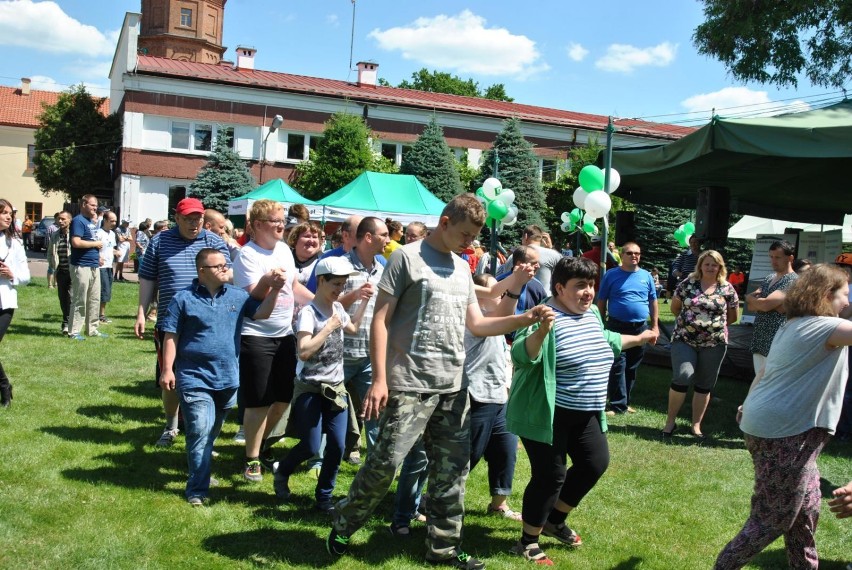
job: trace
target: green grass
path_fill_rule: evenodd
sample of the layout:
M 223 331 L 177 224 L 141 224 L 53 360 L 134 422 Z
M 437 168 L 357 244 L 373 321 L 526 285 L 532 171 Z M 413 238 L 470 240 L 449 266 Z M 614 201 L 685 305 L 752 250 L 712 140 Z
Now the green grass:
M 136 284 L 116 284 L 108 313 L 115 323 L 103 327 L 112 337 L 75 343 L 59 336 L 58 303 L 43 279 L 20 291 L 21 306 L 0 349 L 0 357 L 16 388 L 13 408 L 0 414 L 0 568 L 252 568 L 256 567 L 421 568 L 425 528 L 416 525 L 411 541 L 394 541 L 385 528 L 393 505 L 386 499 L 369 526 L 354 536 L 350 556 L 335 562 L 323 550 L 329 520 L 311 509 L 314 479 L 305 471 L 290 479 L 296 502 L 280 507 L 273 498 L 270 476 L 259 486 L 241 481 L 242 449 L 230 440 L 237 426 L 229 421 L 213 469 L 223 486 L 213 490 L 211 507 L 193 509 L 184 502 L 185 459 L 182 441 L 167 451 L 152 446 L 162 429 L 159 396 L 152 384 L 154 354 L 151 340 L 139 341 L 131 333 Z M 714 440 L 700 447 L 681 435 L 669 446 L 657 437 L 664 420 L 669 370 L 644 366 L 634 395 L 639 413 L 613 419 L 609 437 L 612 459 L 609 471 L 570 518 L 570 524 L 582 534 L 585 544 L 573 552 L 545 538 L 542 545 L 559 566 L 577 568 L 694 569 L 711 567 L 717 553 L 739 529 L 748 512 L 753 477 L 750 460 L 732 417 L 747 388 L 745 383 L 722 378 L 704 428 Z M 486 516 L 487 482 L 484 463 L 470 476 L 466 501 L 465 550 L 487 559 L 489 568 L 530 568 L 506 552 L 519 534 L 518 524 Z M 823 569 L 841 569 L 852 557 L 848 544 L 852 522 L 835 520 L 825 508 L 817 535 Z M 852 478 L 852 446 L 832 441 L 820 460 L 826 490 Z M 757 558 L 751 568 L 787 567 L 780 540 Z M 518 510 L 530 468 L 521 450 L 511 505 Z M 338 484 L 339 495 L 346 491 L 356 469 L 344 464 Z

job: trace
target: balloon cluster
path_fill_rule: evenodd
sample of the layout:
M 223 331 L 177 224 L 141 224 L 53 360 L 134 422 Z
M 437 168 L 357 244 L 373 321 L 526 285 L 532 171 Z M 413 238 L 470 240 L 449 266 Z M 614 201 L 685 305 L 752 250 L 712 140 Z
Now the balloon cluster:
M 485 180 L 480 188 L 476 190 L 475 195 L 482 204 L 486 211 L 487 215 L 486 224 L 490 229 L 496 221 L 498 231 L 505 225 L 513 225 L 517 222 L 518 208 L 514 205 L 515 195 L 514 191 L 510 189 L 504 189 L 497 178 L 491 177 Z
M 687 222 L 680 225 L 674 232 L 674 236 L 678 243 L 683 247 L 687 247 L 689 242 L 690 238 L 695 231 L 695 225 L 691 222 Z
M 561 217 L 563 231 L 572 232 L 579 228 L 588 235 L 596 235 L 598 231 L 594 221 L 609 214 L 612 204 L 610 196 L 620 185 L 620 174 L 614 169 L 610 169 L 610 180 L 606 190 L 604 186 L 606 173 L 595 165 L 587 165 L 579 173 L 580 186 L 575 189 L 572 199 L 577 207 L 570 212 L 563 213 Z

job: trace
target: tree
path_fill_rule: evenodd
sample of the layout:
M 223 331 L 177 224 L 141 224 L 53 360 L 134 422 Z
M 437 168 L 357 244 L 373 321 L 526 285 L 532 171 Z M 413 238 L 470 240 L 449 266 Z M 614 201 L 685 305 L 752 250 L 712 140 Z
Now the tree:
M 411 89 L 430 92 L 450 94 L 491 99 L 510 102 L 514 100 L 506 95 L 504 84 L 497 84 L 490 86 L 482 93 L 479 89 L 478 83 L 470 79 L 464 80 L 459 77 L 444 72 L 432 71 L 423 68 L 417 72 L 412 73 L 412 81 L 403 80 L 397 87 L 407 89 Z
M 706 21 L 695 29 L 693 41 L 699 53 L 719 59 L 737 80 L 774 84 L 778 86 L 797 86 L 797 75 L 803 72 L 814 85 L 842 88 L 852 75 L 852 10 L 848 0 L 817 0 L 790 2 L 766 0 L 703 0 Z
M 345 113 L 335 113 L 325 124 L 323 135 L 317 145 L 316 150 L 311 152 L 309 161 L 304 161 L 297 166 L 295 184 L 305 197 L 316 200 L 320 199 L 334 192 L 350 182 L 359 175 L 379 162 L 369 143 L 370 131 L 361 117 Z
M 433 115 L 421 135 L 403 157 L 399 173 L 414 175 L 433 193 L 444 202 L 448 202 L 463 191 L 454 155 L 444 139 L 443 130 Z
M 56 104 L 47 106 L 39 117 L 40 125 L 35 134 L 34 177 L 44 195 L 62 191 L 70 202 L 76 202 L 84 195 L 92 193 L 113 196 L 112 166 L 122 138 L 121 120 L 117 114 L 105 115 L 106 98 L 91 97 L 83 84 L 72 87 L 60 95 Z
M 227 212 L 229 200 L 247 193 L 255 187 L 256 183 L 250 171 L 237 152 L 230 147 L 231 139 L 227 130 L 219 128 L 213 151 L 210 155 L 207 163 L 200 171 L 195 181 L 190 184 L 188 196 L 201 199 L 207 208 L 215 209 L 223 213 Z
M 468 150 L 465 149 L 460 159 L 455 162 L 455 166 L 459 174 L 462 190 L 464 192 L 474 192 L 476 189 L 476 183 L 480 176 L 480 168 L 470 166 Z
M 483 153 L 481 172 L 479 186 L 487 178 L 494 175 L 495 158 L 497 158 L 497 177 L 502 183 L 503 188 L 512 189 L 515 194 L 515 204 L 518 208 L 518 221 L 515 225 L 505 227 L 500 237 L 504 244 L 514 244 L 519 242 L 522 231 L 526 225 L 533 224 L 545 227 L 544 222 L 547 210 L 545 194 L 538 176 L 538 159 L 532 149 L 532 144 L 525 140 L 520 130 L 520 121 L 516 118 L 504 120 L 504 128 L 497 136 L 492 148 Z

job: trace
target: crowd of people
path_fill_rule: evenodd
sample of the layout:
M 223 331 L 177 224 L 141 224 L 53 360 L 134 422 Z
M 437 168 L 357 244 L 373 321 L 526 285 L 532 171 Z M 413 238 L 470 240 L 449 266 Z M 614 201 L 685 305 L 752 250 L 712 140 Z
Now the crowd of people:
M 231 409 L 238 408 L 239 440 L 245 442 L 244 480 L 257 483 L 271 472 L 276 498 L 291 501 L 290 478 L 307 461 L 317 468 L 316 508 L 332 516 L 327 548 L 335 557 L 347 554 L 351 536 L 365 525 L 399 474 L 391 534 L 408 538 L 412 521 L 422 517 L 427 526 L 426 561 L 470 570 L 485 566 L 461 549 L 466 478 L 482 458 L 488 463 L 489 513 L 520 522 L 519 538 L 510 551 L 537 565 L 554 564 L 539 544 L 542 534 L 573 548 L 584 542 L 567 519 L 604 475 L 610 462 L 607 417 L 636 412 L 630 401 L 646 346 L 661 338 L 658 300 L 665 290 L 675 322 L 671 337 L 672 378 L 662 439 L 669 442 L 678 428 L 677 417 L 692 385 L 690 438 L 706 440 L 702 425 L 728 345 L 728 327 L 738 321 L 741 298 L 756 315 L 751 349 L 756 376 L 737 416 L 754 463 L 756 481 L 750 516 L 739 534 L 719 553 L 716 569 L 739 568 L 782 534 L 792 568 L 818 567 L 814 536 L 821 499 L 816 458 L 833 433 L 849 434 L 848 345 L 852 344 L 850 292 L 852 256 L 839 256 L 835 265 L 796 263 L 794 246 L 777 240 L 768 250 L 773 271 L 748 295 L 741 278 L 730 279 L 723 255 L 693 239 L 671 265 L 670 281 L 664 288 L 658 271 L 641 268 L 641 245 L 630 240 L 618 248 L 599 239 L 582 255 L 554 249 L 549 235 L 534 224 L 523 229 L 521 243 L 496 264 L 476 240 L 486 215 L 473 195 L 459 195 L 447 205 L 435 226 L 353 215 L 344 220 L 325 251 L 326 231 L 304 208 L 261 199 L 251 205 L 243 232 L 194 197 L 176 203 L 174 226 L 145 219 L 131 236 L 130 225 L 89 195 L 81 200 L 79 215 L 59 211 L 48 234 L 49 285 L 56 288 L 62 313 L 62 332 L 77 341 L 102 336 L 113 282 L 121 280 L 132 245 L 138 260 L 139 294 L 134 331 L 142 339 L 152 318 L 156 360 L 155 382 L 162 396 L 165 426 L 155 445 L 171 446 L 184 431 L 188 470 L 185 498 L 193 507 L 206 504 L 215 479 L 210 475 L 214 444 Z M 16 287 L 28 283 L 29 272 L 10 203 L 0 199 L 0 341 L 17 306 Z M 532 469 L 517 512 L 510 505 L 519 439 Z M 334 502 L 337 475 L 342 461 L 361 465 L 344 499 Z M 852 515 L 852 482 L 836 490 L 829 507 L 841 517 Z M 0 364 L 0 406 L 10 406 L 13 389 Z M 281 458 L 275 445 L 286 433 L 300 440 Z M 600 280 L 601 262 L 609 268 Z

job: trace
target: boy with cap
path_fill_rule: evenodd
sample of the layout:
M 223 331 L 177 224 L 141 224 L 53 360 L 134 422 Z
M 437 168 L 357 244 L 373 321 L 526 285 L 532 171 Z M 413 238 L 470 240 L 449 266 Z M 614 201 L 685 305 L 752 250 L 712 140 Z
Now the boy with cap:
M 238 368 L 241 324 L 245 316 L 255 319 L 269 318 L 279 293 L 285 282 L 284 270 L 273 269 L 263 277 L 270 288 L 262 303 L 250 297 L 246 291 L 228 284 L 229 268 L 226 257 L 216 248 L 202 248 L 195 257 L 196 277 L 189 287 L 178 292 L 171 299 L 160 326 L 163 335 L 163 365 L 159 382 L 164 391 L 177 391 L 185 422 L 187 454 L 189 473 L 185 494 L 190 505 L 199 506 L 206 500 L 209 489 L 213 445 L 228 412 L 234 405 L 239 384 Z
M 357 334 L 371 295 L 371 289 L 362 289 L 359 307 L 351 318 L 338 300 L 350 276 L 359 274 L 347 257 L 326 257 L 316 264 L 317 290 L 313 301 L 299 312 L 296 326 L 298 361 L 291 414 L 292 425 L 297 428 L 300 441 L 280 463 L 275 474 L 274 486 L 277 497 L 283 500 L 290 498 L 289 478 L 301 463 L 318 454 L 323 434 L 326 434 L 326 448 L 315 491 L 318 510 L 325 512 L 333 511 L 332 494 L 344 451 L 349 414 L 348 398 L 344 382 L 343 333 Z

